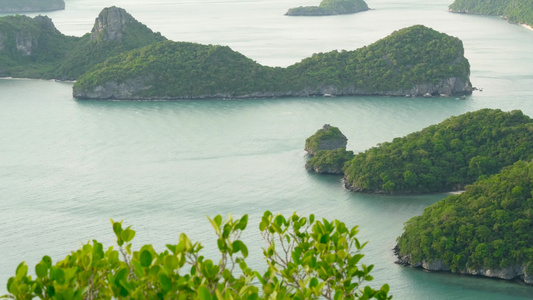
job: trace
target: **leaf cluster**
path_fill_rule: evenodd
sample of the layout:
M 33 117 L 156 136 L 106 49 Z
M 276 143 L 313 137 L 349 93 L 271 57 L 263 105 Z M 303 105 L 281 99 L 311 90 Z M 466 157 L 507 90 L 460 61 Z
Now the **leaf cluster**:
M 117 239 L 118 251 L 111 247 L 106 250 L 95 240 L 84 245 L 54 265 L 50 257 L 46 255 L 35 267 L 35 278 L 28 274 L 28 266 L 23 262 L 17 267 L 16 274 L 8 280 L 7 287 L 10 294 L 3 296 L 7 298 L 30 299 L 37 297 L 43 299 L 214 299 L 320 299 L 390 299 L 388 285 L 383 285 L 378 291 L 362 284 L 373 279 L 369 273 L 374 268 L 359 263 L 363 255 L 358 252 L 365 246 L 356 239 L 357 227 L 349 229 L 340 221 L 315 220 L 314 216 L 300 217 L 295 213 L 288 218 L 265 211 L 259 226 L 268 247 L 263 251 L 268 265 L 266 272 L 261 273 L 248 267 L 244 259 L 248 256 L 248 248 L 240 238 L 241 232 L 247 228 L 248 215 L 236 220 L 230 216 L 224 221 L 220 215 L 209 220 L 215 231 L 220 258 L 216 261 L 204 257 L 200 252 L 203 247 L 200 243 L 193 243 L 184 233 L 180 234 L 178 244 L 166 244 L 166 250 L 158 253 L 151 244 L 143 245 L 138 251 L 133 251 L 131 242 L 136 232 L 130 227 L 124 228 L 121 222 L 110 221 Z
M 421 216 L 414 217 L 405 223 L 405 231 L 398 239 L 399 255 L 410 255 L 412 262 L 440 260 L 454 272 L 459 272 L 469 269 L 499 269 L 516 266 L 529 267 L 528 274 L 533 274 L 533 234 L 533 196 L 533 162 L 519 161 L 511 166 L 504 168 L 501 173 L 484 178 L 467 187 L 465 192 L 459 195 L 450 196 L 426 208 Z
M 504 112 L 492 109 L 482 109 L 445 120 L 439 124 L 430 126 L 418 132 L 381 144 L 355 156 L 344 168 L 346 186 L 357 191 L 389 193 L 420 193 L 454 191 L 463 189 L 465 185 L 473 183 L 478 177 L 494 174 L 500 171 L 502 167 L 510 165 L 519 160 L 529 160 L 533 158 L 533 121 L 520 111 Z

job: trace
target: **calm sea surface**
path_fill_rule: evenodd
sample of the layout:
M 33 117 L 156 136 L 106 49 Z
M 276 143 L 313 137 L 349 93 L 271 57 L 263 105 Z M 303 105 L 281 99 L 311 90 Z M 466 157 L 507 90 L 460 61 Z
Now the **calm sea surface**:
M 422 24 L 462 39 L 471 65 L 473 86 L 484 89 L 465 100 L 452 98 L 414 99 L 366 97 L 303 98 L 227 101 L 222 100 L 157 102 L 135 101 L 78 101 L 71 97 L 71 83 L 14 79 L 0 79 L 0 288 L 0 295 L 6 292 L 5 284 L 20 261 L 26 261 L 31 269 L 46 253 L 56 261 L 89 240 L 98 239 L 107 247 L 115 244 L 109 219 L 122 220 L 138 231 L 133 247 L 149 242 L 162 251 L 165 244 L 176 242 L 180 231 L 205 244 L 207 256 L 214 258 L 215 236 L 206 218 L 217 214 L 250 215 L 250 225 L 243 238 L 250 248 L 250 264 L 262 269 L 262 242 L 256 226 L 264 210 L 289 214 L 295 211 L 343 221 L 360 227 L 359 240 L 370 242 L 364 250 L 366 264 L 375 264 L 373 286 L 389 282 L 394 299 L 533 299 L 533 288 L 503 281 L 420 271 L 395 265 L 392 249 L 405 221 L 447 195 L 396 197 L 356 194 L 344 190 L 338 176 L 316 176 L 305 171 L 304 141 L 325 123 L 339 127 L 349 139 L 348 148 L 357 152 L 439 122 L 451 116 L 483 108 L 518 109 L 533 117 L 533 32 L 495 17 L 471 16 L 448 13 L 446 8 L 453 0 L 366 0 L 374 10 L 353 15 L 326 17 L 287 17 L 283 15 L 289 7 L 318 4 L 318 0 L 167 0 L 139 1 L 67 0 L 67 10 L 48 13 L 62 33 L 79 36 L 90 31 L 95 18 L 103 7 L 114 5 L 123 7 L 140 21 L 172 40 L 226 45 L 267 66 L 288 66 L 314 53 L 340 49 L 353 50 L 383 38 L 395 30 L 416 24 Z

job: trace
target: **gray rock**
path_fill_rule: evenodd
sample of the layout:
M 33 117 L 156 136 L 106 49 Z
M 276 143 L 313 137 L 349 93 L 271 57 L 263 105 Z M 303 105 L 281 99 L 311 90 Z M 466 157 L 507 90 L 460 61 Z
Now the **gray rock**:
M 95 23 L 91 31 L 91 40 L 116 41 L 120 41 L 122 39 L 126 25 L 134 20 L 134 18 L 122 8 L 115 7 L 111 7 L 103 10 L 95 20 Z

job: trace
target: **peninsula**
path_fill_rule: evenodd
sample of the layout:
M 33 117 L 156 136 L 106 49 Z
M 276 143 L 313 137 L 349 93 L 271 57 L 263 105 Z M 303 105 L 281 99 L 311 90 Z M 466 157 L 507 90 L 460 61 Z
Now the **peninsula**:
M 323 0 L 318 6 L 308 6 L 304 7 L 302 6 L 294 8 L 289 9 L 285 15 L 292 16 L 326 16 L 330 15 L 353 14 L 359 12 L 370 10 L 367 4 L 364 0 Z
M 434 271 L 448 271 L 455 273 L 510 279 L 518 279 L 533 285 L 533 224 L 532 220 L 533 206 L 533 161 L 519 161 L 511 166 L 504 168 L 499 174 L 484 178 L 467 187 L 465 192 L 459 195 L 450 196 L 426 208 L 421 216 L 414 217 L 405 224 L 404 232 L 397 240 L 398 244 L 395 251 L 399 259 L 398 263 Z
M 516 23 L 528 26 L 533 26 L 533 0 L 487 0 L 483 1 L 475 0 L 456 0 L 448 7 L 451 12 L 472 14 L 487 15 L 500 16 L 512 23 Z
M 431 193 L 463 190 L 465 186 L 474 182 L 480 177 L 495 174 L 503 167 L 511 165 L 519 160 L 533 160 L 533 120 L 519 111 L 504 112 L 500 110 L 483 109 L 447 119 L 440 123 L 400 138 L 396 138 L 391 142 L 386 142 L 357 155 L 344 166 L 344 184 L 347 189 L 359 192 L 389 194 Z
M 106 61 L 91 72 L 79 77 L 73 88 L 74 97 L 84 99 L 190 99 L 225 98 L 242 99 L 246 98 L 301 97 L 332 95 L 378 95 L 389 96 L 462 95 L 472 93 L 472 86 L 469 79 L 470 67 L 460 40 L 421 25 L 416 25 L 393 32 L 390 36 L 354 51 L 334 51 L 316 54 L 286 68 L 264 66 L 225 46 L 166 41 L 123 53 Z
M 0 13 L 12 13 L 35 12 L 43 12 L 50 11 L 61 10 L 65 9 L 65 4 L 64 0 L 4 0 L 0 2 Z

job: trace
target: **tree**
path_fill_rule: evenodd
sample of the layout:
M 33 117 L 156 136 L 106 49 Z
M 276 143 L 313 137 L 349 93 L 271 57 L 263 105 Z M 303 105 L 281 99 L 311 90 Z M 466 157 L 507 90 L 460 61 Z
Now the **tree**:
M 38 297 L 42 299 L 254 299 L 317 299 L 321 297 L 328 299 L 392 299 L 388 294 L 389 288 L 385 283 L 378 291 L 362 284 L 373 279 L 369 274 L 373 267 L 359 263 L 363 256 L 359 251 L 366 245 L 360 243 L 355 236 L 358 231 L 357 226 L 350 229 L 342 222 L 335 220 L 331 222 L 324 219 L 317 221 L 314 216 L 300 217 L 295 213 L 288 218 L 265 211 L 259 226 L 268 247 L 263 250 L 268 266 L 264 274 L 247 267 L 245 260 L 248 255 L 248 248 L 240 239 L 241 232 L 247 228 L 248 215 L 236 220 L 230 216 L 225 222 L 220 215 L 209 219 L 216 233 L 218 249 L 221 255 L 220 260 L 214 261 L 200 254 L 201 244 L 191 242 L 187 235 L 181 233 L 178 244 L 166 246 L 167 250 L 158 253 L 151 245 L 144 245 L 137 251 L 133 251 L 131 242 L 136 233 L 131 227 L 123 228 L 122 223 L 111 221 L 117 239 L 118 251 L 111 247 L 104 251 L 103 245 L 94 240 L 53 265 L 50 256 L 45 256 L 35 267 L 35 280 L 28 273 L 28 267 L 23 261 L 17 268 L 15 276 L 10 278 L 7 285 L 10 294 L 1 296 L 5 298 L 28 299 Z

